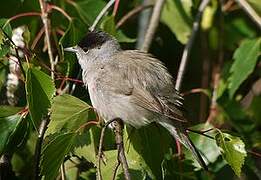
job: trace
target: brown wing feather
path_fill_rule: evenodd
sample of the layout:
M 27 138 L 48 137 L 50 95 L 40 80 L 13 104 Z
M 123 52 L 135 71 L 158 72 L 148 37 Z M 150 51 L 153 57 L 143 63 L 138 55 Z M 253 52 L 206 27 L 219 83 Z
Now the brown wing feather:
M 117 55 L 118 61 L 124 61 L 124 63 L 118 63 L 120 64 L 124 64 L 126 65 L 119 68 L 124 77 L 129 80 L 133 87 L 132 96 L 133 102 L 142 107 L 148 110 L 153 112 L 167 117 L 170 119 L 176 120 L 180 122 L 187 122 L 183 115 L 182 109 L 183 103 L 182 101 L 183 99 L 177 92 L 174 88 L 173 80 L 171 76 L 164 65 L 160 61 L 148 54 L 137 51 L 123 51 Z M 125 57 L 130 57 L 126 60 Z

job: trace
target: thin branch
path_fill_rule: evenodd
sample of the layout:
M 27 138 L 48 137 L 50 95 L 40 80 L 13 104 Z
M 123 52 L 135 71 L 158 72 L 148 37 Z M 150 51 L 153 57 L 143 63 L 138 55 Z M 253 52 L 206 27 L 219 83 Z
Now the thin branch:
M 120 0 L 115 0 L 115 2 L 113 12 L 113 16 L 116 16 L 119 6 Z
M 41 179 L 39 173 L 40 175 L 40 166 L 39 168 L 41 153 L 42 145 L 45 132 L 47 128 L 47 126 L 49 123 L 50 119 L 50 115 L 46 116 L 48 117 L 42 119 L 39 129 L 39 131 L 38 138 L 36 144 L 35 151 L 34 156 L 35 154 L 34 171 L 35 169 L 34 176 L 34 180 L 38 180 Z
M 21 17 L 36 16 L 41 16 L 41 13 L 37 12 L 24 12 L 26 13 L 21 13 L 14 16 L 13 16 L 6 21 L 3 27 L 4 27 L 9 23 L 12 21 Z
M 119 20 L 116 25 L 116 29 L 117 29 L 121 26 L 130 18 L 137 14 L 145 9 L 149 8 L 153 6 L 153 4 L 149 4 L 147 5 L 141 5 L 136 7 L 130 11 Z
M 110 0 L 106 5 L 101 11 L 97 17 L 96 18 L 94 22 L 90 28 L 89 29 L 90 31 L 94 31 L 97 25 L 101 19 L 105 14 L 108 10 L 113 4 L 115 1 L 116 0 Z
M 118 152 L 118 156 L 119 160 L 122 165 L 124 176 L 126 180 L 130 180 L 131 179 L 129 171 L 129 169 L 127 161 L 124 150 L 123 137 L 123 133 L 122 131 L 123 127 L 123 123 L 121 119 L 116 119 L 116 121 L 114 121 L 114 128 L 115 138 L 117 146 Z
M 113 174 L 113 178 L 111 179 L 115 180 L 117 173 L 119 167 L 121 163 L 120 164 L 119 158 L 114 169 Z
M 64 163 L 63 161 L 60 167 L 61 174 L 61 178 L 62 180 L 66 180 L 65 167 Z
M 153 9 L 152 16 L 147 30 L 143 44 L 141 48 L 142 51 L 147 52 L 148 52 L 149 49 L 153 38 L 159 23 L 161 12 L 163 8 L 163 6 L 165 2 L 165 0 L 157 0 Z
M 34 49 L 41 38 L 44 32 L 44 28 L 43 26 L 37 34 L 32 43 L 31 48 L 32 49 Z
M 138 18 L 137 36 L 137 41 L 135 46 L 136 48 L 137 49 L 141 49 L 141 48 L 143 44 L 146 33 L 146 31 L 148 28 L 149 23 L 152 12 L 152 8 L 145 10 L 141 12 Z M 146 5 L 152 2 L 149 0 L 142 0 L 142 5 Z
M 209 0 L 202 0 L 200 5 L 194 22 L 193 21 L 193 25 L 192 32 L 188 41 L 184 49 L 181 61 L 179 68 L 177 77 L 176 82 L 175 89 L 179 91 L 180 91 L 183 78 L 186 68 L 186 67 L 190 53 L 191 53 L 192 46 L 197 32 L 199 28 L 201 17 L 203 12 L 205 8 L 208 4 L 211 1 Z
M 72 95 L 74 92 L 76 87 L 76 83 L 73 83 L 70 93 Z M 80 70 L 77 75 L 76 79 L 80 79 L 81 74 L 81 70 Z
M 256 12 L 249 4 L 246 0 L 235 0 L 243 9 L 249 16 L 258 26 L 261 30 L 261 18 Z
M 55 5 L 49 5 L 51 9 L 54 9 L 58 11 L 62 14 L 70 21 L 72 21 L 72 18 L 70 17 L 68 13 L 67 13 L 61 8 Z
M 46 5 L 47 7 L 46 2 L 43 1 L 45 0 L 39 0 L 40 7 L 41 11 L 41 16 L 44 27 L 45 32 L 46 40 L 48 51 L 49 59 L 51 67 L 51 76 L 53 80 L 54 78 L 54 70 L 55 66 L 52 50 L 50 37 L 49 28 L 49 22 L 50 24 L 48 17 L 48 15 Z

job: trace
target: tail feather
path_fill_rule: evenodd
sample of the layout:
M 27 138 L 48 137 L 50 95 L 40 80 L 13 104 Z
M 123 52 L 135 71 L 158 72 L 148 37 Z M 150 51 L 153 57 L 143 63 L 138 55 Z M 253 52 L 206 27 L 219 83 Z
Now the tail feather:
M 184 144 L 185 147 L 189 149 L 192 153 L 195 159 L 196 159 L 203 169 L 208 170 L 208 168 L 199 152 L 187 134 L 183 133 L 179 134 L 182 136 L 181 139 L 182 142 L 180 143 Z
M 158 123 L 160 124 L 168 130 L 172 136 L 176 139 L 188 149 L 191 151 L 195 159 L 196 159 L 203 169 L 208 170 L 207 166 L 199 152 L 187 134 L 182 128 L 177 128 L 175 127 L 171 124 L 164 121 L 162 121 Z

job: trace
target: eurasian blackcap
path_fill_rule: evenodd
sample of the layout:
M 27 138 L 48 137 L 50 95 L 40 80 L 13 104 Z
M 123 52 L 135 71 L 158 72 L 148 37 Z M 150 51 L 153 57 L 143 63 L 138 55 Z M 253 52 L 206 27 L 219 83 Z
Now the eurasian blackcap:
M 187 122 L 183 115 L 183 99 L 179 93 L 175 90 L 172 77 L 162 62 L 151 55 L 137 50 L 122 50 L 118 42 L 115 38 L 104 32 L 100 31 L 89 32 L 76 46 L 64 49 L 67 51 L 75 52 L 80 65 L 83 71 L 82 74 L 83 83 L 87 86 L 92 104 L 100 117 L 107 121 L 118 118 L 122 119 L 124 123 L 128 124 L 136 128 L 147 125 L 152 122 L 156 122 L 164 127 L 169 131 L 171 135 L 192 152 L 194 156 L 203 168 L 207 169 L 206 164 L 188 136 L 185 130 Z

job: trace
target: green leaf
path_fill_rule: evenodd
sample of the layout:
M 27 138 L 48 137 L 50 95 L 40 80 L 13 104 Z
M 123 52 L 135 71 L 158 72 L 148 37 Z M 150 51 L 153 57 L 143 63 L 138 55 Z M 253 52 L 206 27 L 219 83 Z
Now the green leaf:
M 31 118 L 36 129 L 38 129 L 37 128 L 42 117 L 47 114 L 49 108 L 51 103 L 50 103 L 55 93 L 55 86 L 50 76 L 46 74 L 40 70 L 32 67 L 31 67 L 27 69 L 26 82 L 26 89 L 27 101 L 29 106 L 29 110 Z
M 0 19 L 0 28 L 1 26 L 0 33 L 0 58 L 4 57 L 6 54 L 10 52 L 10 46 L 5 42 L 8 41 L 7 37 L 5 37 L 4 31 L 8 36 L 10 39 L 12 35 L 12 29 L 10 24 L 8 23 L 6 24 L 7 19 Z
M 161 17 L 161 21 L 169 27 L 171 31 L 175 34 L 178 40 L 183 44 L 185 44 L 188 40 L 191 33 L 192 27 L 191 9 L 192 5 L 192 0 L 182 0 L 184 1 L 176 0 L 167 0 L 163 8 L 163 9 Z
M 257 62 L 258 58 L 260 54 L 261 42 L 261 37 L 257 39 L 249 40 L 245 40 L 235 52 L 233 56 L 234 61 L 232 66 L 231 67 L 230 72 L 231 74 L 228 80 L 229 80 L 229 86 L 228 84 L 230 98 L 232 98 L 239 87 L 244 81 L 253 71 Z
M 52 141 L 51 141 L 44 147 L 42 155 L 41 168 L 41 174 L 45 177 L 43 178 L 47 180 L 51 180 L 55 179 L 58 173 L 59 168 L 64 159 L 65 155 L 67 155 L 73 148 L 75 138 L 77 134 L 75 133 L 63 133 L 59 134 L 56 134 Z
M 244 163 L 245 158 L 247 155 L 245 148 L 245 145 L 242 140 L 238 137 L 236 137 L 226 133 L 222 133 L 221 131 L 218 131 L 218 134 L 215 136 L 216 142 L 220 149 L 220 151 L 223 157 L 232 168 L 237 176 L 240 177 L 241 171 L 241 169 Z
M 11 38 L 12 34 L 12 29 L 10 24 L 8 22 L 6 25 L 6 21 L 9 19 L 1 18 L 0 20 L 1 34 L 3 29 L 5 33 Z
M 23 107 L 19 107 L 7 106 L 0 106 L 0 118 L 1 118 L 13 115 L 17 113 L 23 109 Z
M 170 135 L 167 130 L 159 126 L 155 126 L 155 124 L 152 124 L 145 127 L 138 129 L 133 129 L 127 128 L 127 132 L 124 132 L 124 137 L 126 138 L 124 142 L 126 149 L 126 155 L 128 162 L 133 163 L 134 170 L 138 170 L 144 172 L 153 179 L 161 179 L 162 177 L 161 164 L 163 160 L 166 153 L 168 152 L 171 145 L 175 145 L 174 139 Z
M 103 0 L 85 0 L 83 1 L 79 1 L 70 3 L 75 7 L 75 8 L 79 14 L 81 18 L 84 22 L 84 23 L 88 25 L 92 24 L 95 19 L 100 12 L 106 4 Z
M 51 107 L 51 120 L 48 126 L 47 130 L 46 135 L 62 130 L 73 131 L 77 130 L 80 126 L 88 121 L 88 118 L 91 108 L 88 104 L 81 100 L 73 96 L 66 94 L 62 94 L 64 95 L 57 96 L 53 99 L 53 103 Z
M 0 157 L 3 152 L 8 144 L 11 140 L 10 138 L 15 131 L 16 128 L 20 121 L 21 121 L 22 117 L 21 115 L 16 114 L 11 116 L 5 117 L 1 117 L 0 120 Z
M 170 153 L 165 155 L 165 159 L 162 162 L 161 167 L 162 171 L 162 175 L 163 179 L 187 179 L 185 180 L 193 179 L 193 180 L 197 179 L 195 172 L 193 172 L 193 168 L 195 168 L 188 163 L 184 163 L 187 161 L 181 161 L 179 157 L 178 156 L 174 156 L 174 158 L 171 151 Z
M 207 30 L 211 28 L 212 26 L 213 28 L 213 22 L 216 10 L 217 10 L 218 5 L 217 0 L 212 0 L 211 3 L 212 1 L 211 5 L 208 5 L 203 12 L 202 16 L 201 25 L 201 26 L 203 30 Z
M 131 43 L 136 41 L 136 39 L 130 38 L 128 37 L 120 30 L 117 31 L 116 28 L 114 16 L 108 16 L 106 17 L 105 17 L 100 26 L 102 30 L 110 34 L 116 38 L 119 42 L 122 42 Z

